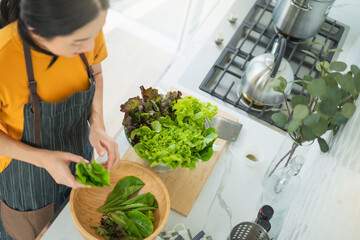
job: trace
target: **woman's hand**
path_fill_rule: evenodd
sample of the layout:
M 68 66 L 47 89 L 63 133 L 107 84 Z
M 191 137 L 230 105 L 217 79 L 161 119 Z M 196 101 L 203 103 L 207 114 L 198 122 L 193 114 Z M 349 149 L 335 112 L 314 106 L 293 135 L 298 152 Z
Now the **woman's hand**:
M 104 129 L 104 128 L 94 126 L 90 126 L 90 135 L 89 137 L 91 145 L 96 149 L 98 155 L 101 157 L 105 155 L 105 151 L 107 151 L 108 156 L 108 160 L 104 163 L 104 167 L 109 171 L 115 167 L 118 163 L 120 160 L 120 156 L 118 148 L 118 144 L 108 135 Z
M 45 168 L 53 178 L 56 183 L 65 185 L 71 188 L 80 188 L 84 187 L 88 188 L 89 187 L 77 182 L 75 178 L 71 173 L 68 165 L 72 162 L 78 163 L 79 162 L 83 162 L 87 163 L 89 162 L 80 156 L 73 154 L 65 152 L 56 151 L 42 150 L 44 154 L 40 162 L 39 166 Z

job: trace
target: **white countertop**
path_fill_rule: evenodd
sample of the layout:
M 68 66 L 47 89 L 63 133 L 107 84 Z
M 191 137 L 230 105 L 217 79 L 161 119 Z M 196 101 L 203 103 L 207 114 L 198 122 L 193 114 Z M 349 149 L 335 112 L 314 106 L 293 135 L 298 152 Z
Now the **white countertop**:
M 177 223 L 182 223 L 189 228 L 194 235 L 203 229 L 207 234 L 212 236 L 214 240 L 221 240 L 226 238 L 230 232 L 232 226 L 243 221 L 251 221 L 257 214 L 256 204 L 261 192 L 261 186 L 260 182 L 265 171 L 272 158 L 275 154 L 284 137 L 281 133 L 251 117 L 235 108 L 201 91 L 198 87 L 226 44 L 230 37 L 224 33 L 225 42 L 221 47 L 217 46 L 211 41 L 204 41 L 205 38 L 212 38 L 219 32 L 230 32 L 237 28 L 255 1 L 237 0 L 223 0 L 207 21 L 209 33 L 200 32 L 194 38 L 194 44 L 184 49 L 155 87 L 166 90 L 173 87 L 206 101 L 214 103 L 221 109 L 239 118 L 239 122 L 244 124 L 237 141 L 228 145 L 215 166 L 188 217 L 183 216 L 173 211 L 171 211 L 165 230 L 172 229 Z M 343 47 L 344 52 L 340 54 L 339 60 L 358 64 L 359 60 L 358 54 L 350 54 L 355 51 L 360 53 L 360 41 L 358 37 L 360 30 L 360 24 L 356 25 L 360 4 L 355 0 L 337 0 L 329 16 L 351 27 Z M 41 239 L 57 240 L 64 239 L 82 239 L 71 219 L 69 204 L 68 203 Z M 248 166 L 241 160 L 241 155 L 246 147 L 253 145 L 258 146 L 263 152 L 266 160 L 260 165 L 253 167 Z M 239 18 L 235 26 L 221 21 L 219 25 L 213 24 L 234 10 L 238 13 Z M 120 153 L 124 154 L 128 145 L 122 132 L 115 138 L 119 145 Z M 195 58 L 199 52 L 207 52 L 206 59 Z M 227 11 L 231 5 L 233 7 Z

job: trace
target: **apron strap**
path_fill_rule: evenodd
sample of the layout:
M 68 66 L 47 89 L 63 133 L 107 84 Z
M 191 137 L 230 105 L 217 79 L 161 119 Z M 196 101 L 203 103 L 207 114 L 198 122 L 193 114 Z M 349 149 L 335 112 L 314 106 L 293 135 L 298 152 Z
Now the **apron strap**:
M 26 67 L 28 80 L 28 87 L 30 91 L 30 103 L 31 103 L 33 107 L 34 117 L 33 127 L 34 131 L 34 143 L 36 143 L 40 142 L 40 115 L 41 107 L 40 105 L 41 99 L 37 93 L 37 83 L 35 80 L 33 70 L 32 60 L 31 55 L 29 44 L 25 42 L 27 41 L 23 41 L 23 45 L 25 58 Z
M 84 53 L 81 53 L 80 56 L 84 64 L 86 65 L 88 76 L 93 82 L 94 80 L 94 74 L 93 74 L 94 72 L 92 67 L 90 66 Z
M 37 93 L 37 83 L 35 80 L 33 70 L 32 60 L 31 56 L 30 47 L 26 41 L 23 41 L 23 45 L 25 58 L 26 67 L 28 80 L 28 87 L 30 91 L 30 102 L 33 106 L 34 118 L 33 126 L 34 130 L 34 143 L 36 143 L 40 142 L 40 116 L 41 108 L 40 104 L 41 100 L 40 96 Z M 95 80 L 93 72 L 94 72 L 92 67 L 90 66 L 84 53 L 81 53 L 80 56 L 87 69 L 88 77 L 93 81 Z

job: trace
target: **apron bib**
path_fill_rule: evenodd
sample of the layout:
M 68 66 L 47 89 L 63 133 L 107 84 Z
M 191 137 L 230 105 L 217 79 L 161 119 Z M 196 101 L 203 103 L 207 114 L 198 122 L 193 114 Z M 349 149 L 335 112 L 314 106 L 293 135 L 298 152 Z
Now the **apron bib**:
M 23 109 L 24 119 L 24 127 L 21 141 L 27 144 L 38 148 L 68 152 L 79 155 L 88 160 L 91 160 L 93 153 L 93 149 L 89 141 L 89 127 L 88 122 L 92 102 L 95 91 L 95 79 L 93 75 L 92 69 L 89 65 L 84 54 L 80 56 L 85 64 L 91 83 L 89 90 L 75 93 L 68 98 L 58 103 L 50 103 L 42 101 L 37 94 L 37 83 L 34 78 L 29 44 L 24 42 L 24 49 L 30 94 L 30 103 L 25 104 Z M 7 167 L 0 174 L 0 197 L 1 203 L 0 240 L 14 239 L 19 240 L 25 239 L 28 240 L 33 239 L 37 236 L 69 196 L 71 189 L 63 185 L 57 184 L 46 170 L 18 160 L 13 159 Z M 71 163 L 69 167 L 72 173 L 75 174 L 75 163 Z

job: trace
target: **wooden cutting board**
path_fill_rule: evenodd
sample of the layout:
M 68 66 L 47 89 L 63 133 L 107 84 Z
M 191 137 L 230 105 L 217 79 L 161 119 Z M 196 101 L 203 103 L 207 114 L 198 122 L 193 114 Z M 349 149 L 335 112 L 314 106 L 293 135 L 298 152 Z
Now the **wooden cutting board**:
M 195 170 L 190 173 L 188 169 L 180 168 L 169 172 L 161 173 L 157 173 L 164 183 L 170 195 L 171 209 L 185 216 L 187 216 L 192 208 L 212 170 L 220 156 L 224 148 L 227 141 L 221 139 L 217 139 L 214 144 L 218 151 L 214 151 L 212 158 L 206 162 L 198 162 Z M 124 160 L 137 162 L 145 165 L 145 161 L 138 157 L 132 147 L 129 147 L 121 159 Z M 218 115 L 232 120 L 236 121 L 238 119 L 218 109 Z

